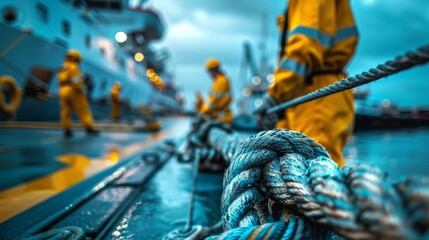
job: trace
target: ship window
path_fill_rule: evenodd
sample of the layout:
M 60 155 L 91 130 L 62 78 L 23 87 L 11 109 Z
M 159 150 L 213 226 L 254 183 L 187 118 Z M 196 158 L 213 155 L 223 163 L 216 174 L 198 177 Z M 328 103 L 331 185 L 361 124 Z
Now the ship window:
M 7 24 L 12 24 L 16 21 L 18 17 L 16 9 L 13 7 L 9 6 L 4 8 L 3 8 L 2 12 L 2 16 L 4 20 Z
M 105 56 L 106 54 L 106 50 L 102 47 L 98 48 L 100 49 L 100 52 L 102 56 Z
M 37 6 L 37 10 L 40 18 L 43 22 L 47 23 L 48 21 L 48 8 L 44 5 L 40 3 L 38 3 Z
M 120 56 L 116 56 L 115 58 L 120 67 L 124 67 L 125 65 L 124 61 Z
M 76 0 L 72 1 L 74 7 L 81 7 L 83 4 L 83 0 Z
M 100 86 L 101 90 L 104 91 L 106 89 L 107 85 L 107 80 L 105 79 L 103 79 Z
M 87 34 L 85 37 L 85 46 L 88 48 L 90 48 L 91 44 L 91 39 L 90 35 Z
M 24 95 L 29 96 L 40 99 L 46 99 L 48 96 L 50 85 L 51 82 L 54 74 L 53 70 L 45 67 L 39 66 L 34 66 L 31 70 L 30 74 L 27 76 L 25 85 L 24 90 Z
M 68 43 L 65 41 L 61 39 L 57 38 L 54 40 L 54 43 L 62 47 L 67 49 L 68 47 Z
M 65 35 L 69 36 L 71 32 L 70 22 L 66 20 L 63 20 L 62 25 L 62 30 Z

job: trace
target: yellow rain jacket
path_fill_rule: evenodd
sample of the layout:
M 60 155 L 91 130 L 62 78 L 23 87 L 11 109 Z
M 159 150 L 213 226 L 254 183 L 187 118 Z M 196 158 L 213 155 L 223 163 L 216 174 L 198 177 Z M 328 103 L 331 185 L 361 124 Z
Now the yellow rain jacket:
M 121 118 L 120 103 L 120 85 L 116 84 L 112 86 L 111 93 L 111 100 L 112 108 L 111 115 L 113 120 L 118 120 Z
M 83 92 L 84 84 L 79 67 L 77 63 L 72 61 L 66 60 L 59 71 L 57 76 L 59 83 L 59 88 L 61 115 L 61 122 L 64 129 L 71 129 L 72 126 L 71 113 L 74 112 L 77 114 L 85 128 L 91 128 L 93 124 L 93 119 L 90 110 L 87 97 L 84 91 Z
M 208 101 L 209 105 L 205 105 L 202 110 L 205 115 L 214 119 L 220 121 L 227 123 L 231 123 L 233 119 L 231 110 L 229 105 L 232 99 L 230 92 L 230 86 L 229 81 L 225 75 L 219 72 L 215 77 L 210 95 L 209 94 Z
M 204 105 L 204 100 L 200 93 L 197 93 L 196 96 L 196 102 L 195 109 L 196 107 L 195 111 L 196 113 L 200 113 L 201 112 Z
M 286 46 L 285 53 L 281 58 L 275 73 L 275 80 L 269 89 L 269 94 L 278 102 L 284 102 L 326 86 L 346 77 L 342 70 L 348 62 L 354 53 L 358 38 L 354 20 L 350 6 L 350 1 L 338 0 L 290 0 L 288 8 L 288 40 Z M 303 104 L 286 110 L 286 118 L 278 122 L 277 127 L 298 131 L 307 135 L 322 144 L 340 167 L 344 166 L 344 159 L 342 151 L 348 137 L 352 133 L 354 115 L 353 92 L 349 90 Z M 325 73 L 330 71 L 338 73 Z

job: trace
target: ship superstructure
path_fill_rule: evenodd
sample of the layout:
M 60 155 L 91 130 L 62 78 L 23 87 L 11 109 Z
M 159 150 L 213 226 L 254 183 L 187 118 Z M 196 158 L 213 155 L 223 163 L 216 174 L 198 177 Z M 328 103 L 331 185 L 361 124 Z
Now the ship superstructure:
M 151 48 L 151 42 L 162 38 L 165 29 L 159 14 L 146 4 L 115 0 L 103 1 L 31 0 L 16 1 L 7 0 L 0 3 L 0 31 L 2 36 L 0 40 L 0 74 L 14 77 L 23 90 L 23 101 L 15 117 L 18 120 L 55 120 L 59 118 L 58 107 L 56 74 L 68 49 L 72 48 L 81 51 L 84 60 L 81 65 L 81 69 L 92 86 L 88 93 L 91 101 L 91 107 L 96 118 L 104 118 L 108 116 L 110 88 L 115 81 L 122 82 L 123 106 L 127 106 L 129 115 L 141 105 L 150 105 L 154 111 L 178 112 L 181 107 L 181 99 L 165 68 L 165 64 L 168 54 L 165 50 L 158 52 Z M 117 33 L 124 33 L 126 40 L 119 42 L 114 38 Z M 154 81 L 148 75 L 154 72 L 158 75 Z

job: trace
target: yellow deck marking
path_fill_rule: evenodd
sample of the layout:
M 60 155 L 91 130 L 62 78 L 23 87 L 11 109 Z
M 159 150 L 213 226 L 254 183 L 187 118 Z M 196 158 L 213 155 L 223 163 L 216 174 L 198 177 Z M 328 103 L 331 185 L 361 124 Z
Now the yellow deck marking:
M 81 181 L 85 178 L 85 170 L 91 161 L 86 157 L 78 154 L 67 154 L 58 157 L 58 161 L 68 164 L 68 166 L 51 175 L 40 178 L 2 192 L 0 192 L 0 223 L 41 202 L 51 196 L 60 192 Z
M 90 159 L 84 155 L 76 154 L 65 154 L 58 157 L 58 161 L 62 162 L 68 165 L 68 166 L 50 175 L 28 182 L 22 184 L 4 191 L 0 191 L 0 224 L 15 216 L 57 194 L 101 171 L 117 163 L 119 159 L 124 159 L 153 144 L 156 142 L 169 136 L 173 133 L 183 130 L 182 124 L 177 124 L 174 128 L 169 130 L 151 134 L 148 140 L 143 142 L 124 146 L 118 150 L 114 149 L 99 159 Z

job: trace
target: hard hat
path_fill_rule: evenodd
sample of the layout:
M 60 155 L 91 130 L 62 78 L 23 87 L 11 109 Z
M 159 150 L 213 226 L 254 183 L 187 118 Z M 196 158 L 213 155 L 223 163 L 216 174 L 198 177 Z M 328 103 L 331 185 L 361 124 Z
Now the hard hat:
M 115 87 L 120 88 L 122 86 L 121 82 L 117 81 L 115 81 L 114 84 Z
M 283 30 L 283 29 L 285 22 L 285 16 L 283 15 L 279 15 L 277 18 L 277 26 L 279 31 L 282 32 Z
M 78 62 L 80 62 L 82 58 L 80 52 L 76 50 L 72 49 L 68 51 L 66 56 L 73 59 L 74 60 Z
M 211 69 L 219 68 L 220 67 L 220 63 L 217 59 L 213 58 L 211 59 L 209 59 L 206 64 L 207 71 L 208 70 L 213 70 Z

